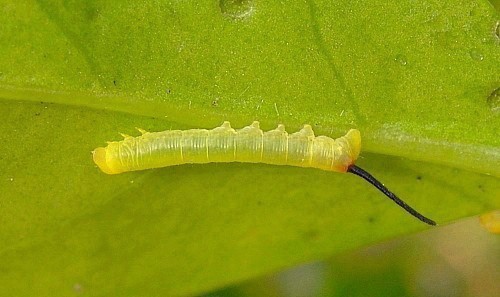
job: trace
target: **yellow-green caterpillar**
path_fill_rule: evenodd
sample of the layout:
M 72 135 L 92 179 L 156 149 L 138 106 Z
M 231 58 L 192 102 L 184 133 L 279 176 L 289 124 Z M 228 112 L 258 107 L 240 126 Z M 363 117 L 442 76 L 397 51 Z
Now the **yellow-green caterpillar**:
M 375 186 L 395 202 L 413 215 L 425 222 L 432 225 L 436 223 L 420 214 L 397 197 L 367 172 L 353 164 L 360 154 L 361 139 L 360 132 L 352 128 L 346 135 L 336 139 L 324 136 L 315 136 L 310 125 L 306 125 L 296 133 L 288 134 L 283 125 L 279 125 L 276 129 L 265 132 L 260 129 L 259 123 L 255 121 L 249 126 L 236 130 L 226 121 L 219 127 L 213 129 L 169 130 L 161 132 L 149 132 L 139 129 L 142 135 L 137 137 L 124 135 L 124 140 L 115 142 L 108 142 L 108 146 L 96 148 L 93 152 L 93 160 L 104 173 L 111 174 L 191 163 L 234 162 L 264 163 L 268 164 L 318 168 L 323 170 L 352 173 L 360 176 Z

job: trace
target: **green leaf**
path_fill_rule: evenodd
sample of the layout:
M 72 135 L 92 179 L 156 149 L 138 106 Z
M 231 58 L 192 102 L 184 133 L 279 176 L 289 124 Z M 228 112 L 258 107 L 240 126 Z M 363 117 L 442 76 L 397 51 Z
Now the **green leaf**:
M 228 119 L 237 128 L 259 119 L 266 130 L 284 122 L 290 133 L 310 122 L 317 133 L 337 137 L 353 126 L 363 133 L 363 152 L 358 164 L 373 173 L 415 208 L 442 224 L 499 207 L 500 147 L 498 101 L 500 51 L 499 46 L 498 16 L 486 1 L 364 1 L 310 1 L 291 3 L 272 1 L 44 1 L 21 3 L 5 0 L 0 5 L 3 17 L 0 33 L 0 97 L 1 133 L 0 178 L 0 293 L 19 296 L 60 295 L 83 292 L 93 295 L 147 296 L 193 294 L 299 263 L 426 228 L 361 180 L 352 176 L 308 169 L 249 164 L 188 165 L 112 176 L 104 175 L 93 165 L 90 152 L 108 140 L 119 140 L 118 132 L 134 134 L 134 126 L 153 131 L 199 127 L 211 128 Z

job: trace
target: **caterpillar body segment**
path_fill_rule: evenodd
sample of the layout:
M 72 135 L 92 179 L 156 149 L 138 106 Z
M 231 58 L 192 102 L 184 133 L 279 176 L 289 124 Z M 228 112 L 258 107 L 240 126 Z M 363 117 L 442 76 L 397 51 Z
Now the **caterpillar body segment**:
M 345 136 L 335 139 L 324 136 L 316 137 L 310 125 L 306 125 L 296 133 L 288 134 L 283 125 L 279 125 L 276 129 L 264 132 L 260 128 L 258 122 L 254 122 L 249 126 L 236 130 L 232 128 L 228 122 L 224 122 L 221 126 L 211 130 L 199 129 L 183 130 L 169 130 L 161 132 L 148 132 L 141 130 L 142 136 L 132 137 L 125 135 L 123 141 L 109 142 L 107 147 L 94 150 L 93 155 L 94 161 L 104 173 L 115 174 L 124 172 L 192 163 L 235 162 L 263 163 L 277 165 L 287 165 L 303 167 L 312 167 L 331 171 L 346 172 L 349 165 L 353 164 L 359 155 L 360 147 L 360 134 L 358 130 L 350 130 Z

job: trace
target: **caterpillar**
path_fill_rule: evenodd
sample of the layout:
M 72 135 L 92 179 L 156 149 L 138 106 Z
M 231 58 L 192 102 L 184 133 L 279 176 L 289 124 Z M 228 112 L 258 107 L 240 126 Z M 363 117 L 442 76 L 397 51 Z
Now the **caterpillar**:
M 413 216 L 430 225 L 437 225 L 434 221 L 424 216 L 405 203 L 370 174 L 354 164 L 360 153 L 361 139 L 360 132 L 355 129 L 349 130 L 345 136 L 335 139 L 325 136 L 315 136 L 311 126 L 306 124 L 300 131 L 290 134 L 286 132 L 284 125 L 279 125 L 276 129 L 265 132 L 260 129 L 259 122 L 255 121 L 249 126 L 236 130 L 232 128 L 229 122 L 225 121 L 222 125 L 211 130 L 202 129 L 180 130 L 169 130 L 161 132 L 147 132 L 138 128 L 142 135 L 137 137 L 122 135 L 125 139 L 121 141 L 108 142 L 107 147 L 98 147 L 93 152 L 93 159 L 102 172 L 109 174 L 117 174 L 130 171 L 140 170 L 192 163 L 231 162 L 263 163 L 277 165 L 285 165 L 316 168 L 329 171 L 351 173 L 361 177 L 370 183 Z

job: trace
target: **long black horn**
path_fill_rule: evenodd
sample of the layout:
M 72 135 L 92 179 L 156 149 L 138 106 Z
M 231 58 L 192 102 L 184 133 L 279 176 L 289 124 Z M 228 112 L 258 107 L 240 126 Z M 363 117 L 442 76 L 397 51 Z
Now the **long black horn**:
M 347 172 L 352 173 L 361 177 L 367 181 L 378 189 L 397 204 L 404 209 L 409 213 L 418 219 L 430 225 L 437 225 L 437 223 L 421 214 L 417 211 L 411 207 L 399 198 L 392 192 L 388 189 L 379 181 L 375 178 L 369 173 L 361 168 L 353 164 L 348 167 Z

